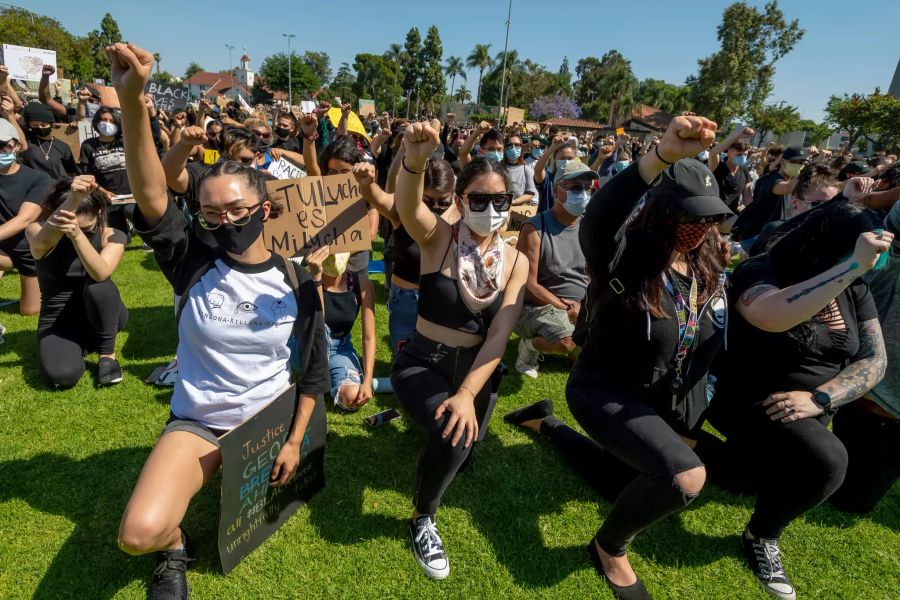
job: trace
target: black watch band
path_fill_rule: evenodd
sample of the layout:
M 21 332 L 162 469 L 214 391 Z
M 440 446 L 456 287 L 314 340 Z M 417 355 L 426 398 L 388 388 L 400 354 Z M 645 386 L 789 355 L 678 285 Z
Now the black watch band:
M 831 397 L 825 392 L 816 390 L 812 392 L 814 402 L 822 408 L 824 414 L 831 415 L 835 413 L 836 409 L 832 405 Z

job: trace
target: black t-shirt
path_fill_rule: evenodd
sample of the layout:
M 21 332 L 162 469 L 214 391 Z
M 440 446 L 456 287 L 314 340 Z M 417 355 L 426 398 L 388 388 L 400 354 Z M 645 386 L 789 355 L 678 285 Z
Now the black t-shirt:
M 718 184 L 721 198 L 733 212 L 737 213 L 737 207 L 741 202 L 742 194 L 747 182 L 748 178 L 744 167 L 740 167 L 732 174 L 725 161 L 720 161 L 717 167 L 713 173 Z
M 282 140 L 276 137 L 272 143 L 272 148 L 275 148 L 302 154 L 302 146 L 297 138 L 298 137 L 289 136 L 286 140 Z
M 120 136 L 110 142 L 103 142 L 98 138 L 92 138 L 84 141 L 80 150 L 80 165 L 82 174 L 94 175 L 99 186 L 117 195 L 123 195 L 132 193 L 126 170 L 125 155 L 123 140 Z
M 785 195 L 775 194 L 772 187 L 786 179 L 777 171 L 763 176 L 757 181 L 754 189 L 753 202 L 745 208 L 734 225 L 733 231 L 737 240 L 744 240 L 758 235 L 766 223 L 775 220 L 787 220 L 789 216 L 789 197 Z
M 748 323 L 736 308 L 741 294 L 756 285 L 765 284 L 781 287 L 773 274 L 766 254 L 745 261 L 735 269 L 730 290 L 728 348 L 720 357 L 715 370 L 717 376 L 716 393 L 712 411 L 725 420 L 711 419 L 718 429 L 722 423 L 736 426 L 746 416 L 759 417 L 758 411 L 766 410 L 759 404 L 774 392 L 811 391 L 835 377 L 859 351 L 859 332 L 863 322 L 879 318 L 869 287 L 861 279 L 857 279 L 837 297 L 837 304 L 845 325 L 844 329 L 830 329 L 818 315 L 786 332 L 766 332 Z
M 56 180 L 63 180 L 79 172 L 70 147 L 64 142 L 58 139 L 42 140 L 31 134 L 28 140 L 28 148 L 18 156 L 20 163 L 33 169 L 46 173 Z
M 0 224 L 6 223 L 16 216 L 24 203 L 29 202 L 40 206 L 56 181 L 45 173 L 20 165 L 17 171 L 13 174 L 0 176 Z M 0 240 L 0 249 L 13 248 L 20 245 L 24 242 L 26 248 L 28 243 L 24 241 L 24 232 L 5 240 Z

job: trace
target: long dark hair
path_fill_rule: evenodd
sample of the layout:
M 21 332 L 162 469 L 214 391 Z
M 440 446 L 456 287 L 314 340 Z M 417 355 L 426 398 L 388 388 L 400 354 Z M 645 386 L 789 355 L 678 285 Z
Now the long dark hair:
M 883 227 L 883 219 L 877 212 L 844 199 L 836 199 L 824 203 L 787 221 L 776 230 L 767 246 L 767 260 L 781 287 L 787 287 L 810 279 L 833 267 L 853 252 L 859 235 Z
M 96 229 L 101 231 L 107 226 L 107 214 L 109 203 L 105 195 L 97 189 L 84 197 L 75 211 L 76 216 L 97 217 Z M 71 190 L 72 180 L 66 179 L 58 182 L 51 190 L 41 205 L 42 211 L 38 220 L 45 221 L 64 203 L 68 200 Z
M 327 174 L 329 160 L 334 159 L 340 160 L 348 163 L 354 165 L 364 160 L 363 154 L 358 149 L 352 136 L 338 136 L 324 148 L 319 158 L 319 166 L 322 174 Z
M 640 238 L 643 258 L 632 266 L 638 270 L 629 275 L 634 284 L 626 286 L 624 294 L 626 304 L 632 309 L 650 312 L 655 318 L 666 318 L 670 316 L 662 309 L 661 298 L 666 291 L 662 276 L 668 267 L 675 248 L 679 210 L 670 199 L 657 197 L 652 191 L 648 195 L 646 203 L 629 226 L 629 238 Z M 719 278 L 725 267 L 724 260 L 719 249 L 719 234 L 713 225 L 699 246 L 685 254 L 685 258 L 698 281 L 699 302 L 704 302 L 712 296 L 718 286 Z
M 425 172 L 424 183 L 424 188 L 434 189 L 442 194 L 448 194 L 453 191 L 453 187 L 455 176 L 452 166 L 444 159 L 430 161 L 428 167 Z

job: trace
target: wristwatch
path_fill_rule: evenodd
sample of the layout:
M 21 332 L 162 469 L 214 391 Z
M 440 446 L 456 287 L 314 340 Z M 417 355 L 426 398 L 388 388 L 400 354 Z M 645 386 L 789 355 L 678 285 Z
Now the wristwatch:
M 813 401 L 821 407 L 825 415 L 832 415 L 836 412 L 836 408 L 832 406 L 832 401 L 829 395 L 822 391 L 817 390 L 812 392 Z

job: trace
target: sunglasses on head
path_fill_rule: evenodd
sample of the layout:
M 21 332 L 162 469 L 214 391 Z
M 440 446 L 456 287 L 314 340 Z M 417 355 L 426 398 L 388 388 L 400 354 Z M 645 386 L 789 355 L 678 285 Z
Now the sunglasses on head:
M 465 195 L 469 201 L 469 207 L 472 212 L 484 212 L 486 209 L 490 203 L 497 212 L 504 212 L 509 210 L 513 197 L 513 193 L 470 193 Z

